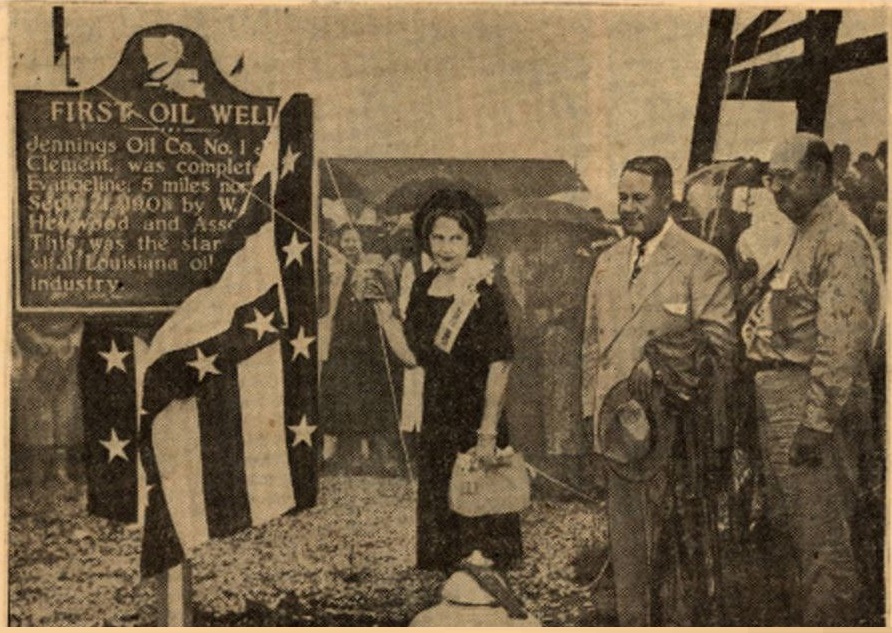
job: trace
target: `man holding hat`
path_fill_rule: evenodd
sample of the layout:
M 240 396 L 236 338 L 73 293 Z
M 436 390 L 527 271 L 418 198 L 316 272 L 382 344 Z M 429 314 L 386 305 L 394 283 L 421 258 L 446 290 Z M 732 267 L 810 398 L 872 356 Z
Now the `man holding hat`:
M 595 453 L 606 457 L 609 527 L 619 624 L 623 626 L 655 625 L 652 592 L 657 538 L 659 534 L 673 448 L 674 429 L 656 420 L 651 389 L 656 373 L 644 349 L 650 340 L 669 335 L 693 333 L 705 341 L 717 363 L 728 364 L 735 348 L 733 298 L 725 260 L 716 249 L 679 228 L 670 217 L 672 198 L 672 171 L 666 159 L 658 156 L 643 156 L 628 160 L 618 181 L 619 213 L 626 237 L 601 254 L 589 284 L 583 350 L 583 413 L 593 426 Z
M 851 542 L 853 509 L 860 480 L 859 465 L 869 433 L 871 400 L 868 361 L 882 319 L 881 304 L 882 273 L 874 246 L 862 223 L 833 192 L 832 154 L 822 138 L 802 132 L 780 142 L 774 149 L 765 181 L 779 208 L 796 226 L 793 242 L 769 283 L 767 291 L 750 313 L 742 332 L 748 358 L 754 365 L 758 421 L 769 496 L 769 517 L 787 519 L 781 524 L 791 532 L 799 564 L 802 620 L 808 627 L 856 624 L 860 586 Z

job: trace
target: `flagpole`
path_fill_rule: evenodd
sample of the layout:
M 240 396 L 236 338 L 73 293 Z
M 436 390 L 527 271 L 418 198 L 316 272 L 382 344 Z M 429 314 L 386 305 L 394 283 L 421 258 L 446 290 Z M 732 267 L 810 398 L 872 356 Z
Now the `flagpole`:
M 191 562 L 186 558 L 182 563 L 158 575 L 157 591 L 158 601 L 158 626 L 171 627 L 193 626 L 192 599 Z

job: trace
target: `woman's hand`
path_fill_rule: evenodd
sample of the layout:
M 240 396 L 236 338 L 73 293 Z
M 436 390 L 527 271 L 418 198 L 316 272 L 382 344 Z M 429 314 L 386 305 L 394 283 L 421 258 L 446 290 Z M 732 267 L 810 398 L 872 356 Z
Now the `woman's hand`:
M 397 285 L 391 270 L 385 270 L 379 267 L 364 270 L 357 280 L 358 285 L 356 293 L 357 298 L 361 300 L 382 301 L 395 302 L 397 295 Z
M 496 436 L 495 432 L 488 432 L 478 431 L 478 437 L 477 442 L 473 449 L 473 453 L 475 457 L 479 462 L 484 467 L 493 463 L 495 459 L 496 443 Z

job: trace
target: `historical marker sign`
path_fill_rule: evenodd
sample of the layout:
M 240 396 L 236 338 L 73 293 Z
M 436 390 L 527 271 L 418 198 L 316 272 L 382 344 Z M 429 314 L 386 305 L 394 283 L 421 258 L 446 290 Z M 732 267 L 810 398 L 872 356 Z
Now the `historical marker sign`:
M 17 91 L 16 96 L 18 210 L 16 290 L 19 308 L 26 311 L 59 310 L 100 312 L 166 310 L 179 304 L 191 291 L 207 283 L 207 271 L 214 268 L 224 237 L 241 208 L 250 187 L 262 144 L 277 114 L 278 99 L 246 95 L 229 84 L 216 67 L 204 40 L 184 28 L 164 25 L 139 31 L 127 44 L 119 64 L 105 80 L 93 88 L 76 92 Z

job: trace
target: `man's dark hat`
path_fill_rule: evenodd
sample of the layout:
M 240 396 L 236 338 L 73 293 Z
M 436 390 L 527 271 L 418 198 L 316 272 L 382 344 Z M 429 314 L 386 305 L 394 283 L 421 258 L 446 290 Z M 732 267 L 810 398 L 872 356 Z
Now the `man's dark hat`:
M 669 456 L 674 436 L 674 426 L 664 418 L 658 397 L 652 398 L 654 406 L 646 407 L 632 397 L 628 380 L 622 380 L 613 387 L 605 397 L 600 410 L 597 430 L 601 447 L 611 469 L 624 478 L 639 481 L 650 479 Z

